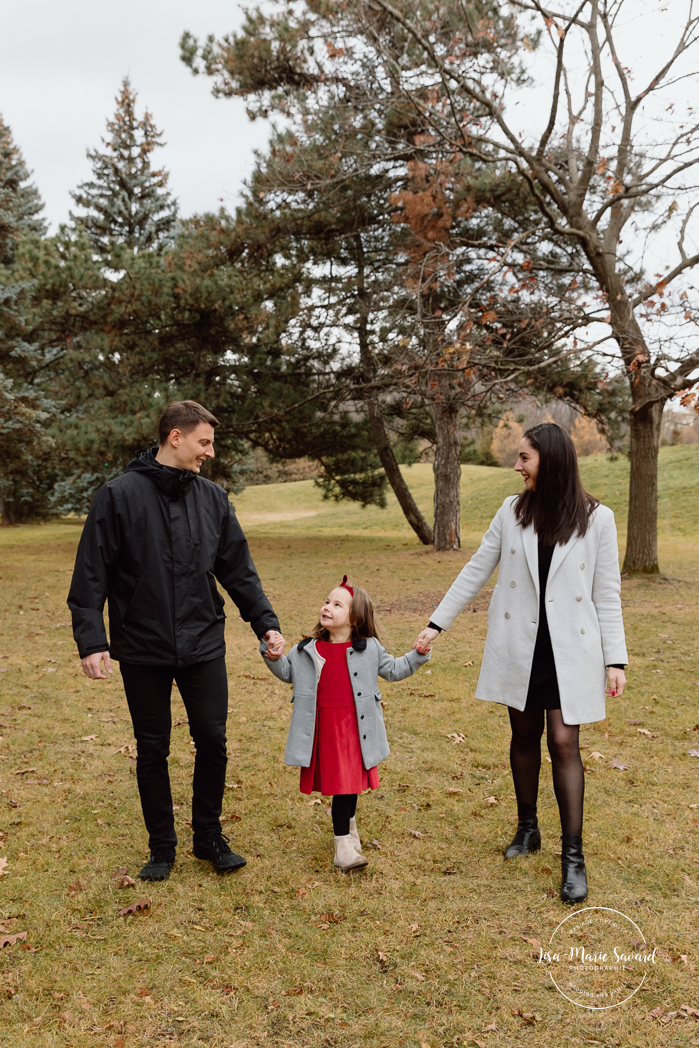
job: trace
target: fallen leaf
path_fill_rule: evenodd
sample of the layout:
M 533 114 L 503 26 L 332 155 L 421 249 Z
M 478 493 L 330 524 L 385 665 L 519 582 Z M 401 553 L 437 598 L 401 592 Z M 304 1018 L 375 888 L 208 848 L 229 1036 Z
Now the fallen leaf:
M 128 873 L 128 868 L 125 866 L 121 866 L 113 869 L 110 876 L 114 880 L 118 880 Z
M 604 759 L 604 756 L 598 751 L 592 751 L 589 756 L 594 759 L 597 760 Z
M 498 1025 L 494 1021 L 483 1027 L 483 1032 L 498 1032 Z
M 80 738 L 80 741 L 92 741 L 96 740 L 100 737 L 99 736 L 95 734 L 91 734 L 93 735 L 88 735 Z
M 383 964 L 387 963 L 389 959 L 387 954 L 381 951 L 377 950 L 377 956 L 380 963 Z
M 424 836 L 425 835 L 421 832 L 416 830 L 409 830 L 410 834 L 415 838 L 423 838 Z
M 447 738 L 452 740 L 452 744 L 459 744 L 465 742 L 465 734 L 457 732 L 447 734 Z
M 321 803 L 323 802 L 319 799 L 315 799 L 310 802 L 310 806 L 319 805 L 323 804 Z
M 524 936 L 522 936 L 522 940 L 538 948 L 541 946 L 541 942 L 537 939 Z
M 552 874 L 552 870 L 549 866 L 545 865 L 541 867 L 541 872 L 548 875 Z
M 119 880 L 117 884 L 117 888 L 122 889 L 128 887 L 132 887 L 136 886 L 137 881 L 126 874 L 124 874 Z
M 419 926 L 417 923 L 412 923 L 414 924 L 409 925 L 409 930 L 413 932 L 414 933 L 418 930 Z
M 486 798 L 484 803 L 488 806 L 491 806 L 497 804 L 498 802 L 497 798 L 494 796 L 490 796 Z
M 22 775 L 37 771 L 36 767 L 31 767 L 29 768 L 21 769 L 14 771 L 14 775 Z
M 118 911 L 118 915 L 121 916 L 134 915 L 140 912 L 145 912 L 150 909 L 152 901 L 150 898 L 142 898 L 123 908 Z
M 82 883 L 78 881 L 74 884 L 68 886 L 68 893 L 70 897 L 74 896 L 78 893 L 86 889 L 87 885 Z
M 620 770 L 627 770 L 629 767 L 629 765 L 623 762 L 613 758 L 610 762 L 610 768 Z
M 648 1018 L 658 1018 L 664 1014 L 665 1010 L 662 1006 L 658 1006 L 648 1014 Z
M 296 893 L 296 898 L 308 898 L 309 894 L 305 887 L 302 886 Z
M 381 846 L 377 839 L 373 839 L 371 843 L 372 843 L 372 845 L 376 850 L 380 850 Z
M 16 942 L 28 939 L 27 938 L 28 932 L 24 931 L 15 934 L 0 936 L 0 950 L 8 946 L 13 946 Z
M 688 755 L 695 757 L 699 757 L 699 750 L 695 749 L 692 749 L 688 751 Z
M 278 887 L 274 887 L 274 885 L 271 889 L 272 892 L 277 893 L 281 893 L 282 891 L 282 889 Z
M 631 719 L 627 719 L 627 723 L 630 725 L 639 725 L 643 724 L 643 720 Z
M 451 787 L 446 789 L 446 793 L 449 795 L 454 795 L 464 793 L 463 789 Z
M 699 1009 L 694 1008 L 687 1005 L 681 1005 L 680 1011 L 684 1013 L 697 1019 L 699 1019 Z
M 229 820 L 232 821 L 241 821 L 242 817 L 238 814 L 234 812 L 231 812 L 228 816 Z
M 4 857 L 0 859 L 0 876 L 5 876 L 5 869 L 8 864 L 8 859 Z
M 652 732 L 649 730 L 645 728 L 637 728 L 637 733 L 641 733 L 650 738 L 654 737 Z
M 475 665 L 473 660 L 469 660 L 463 664 L 465 668 L 466 667 Z

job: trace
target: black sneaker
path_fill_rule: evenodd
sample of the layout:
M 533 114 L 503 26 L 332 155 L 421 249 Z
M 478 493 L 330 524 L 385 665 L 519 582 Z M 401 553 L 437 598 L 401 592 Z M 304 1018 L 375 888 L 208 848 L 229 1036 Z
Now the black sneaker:
M 158 881 L 162 881 L 168 877 L 175 862 L 176 852 L 174 848 L 160 848 L 151 851 L 149 860 L 139 873 L 139 878 L 143 880 Z
M 196 857 L 210 862 L 219 873 L 231 872 L 246 865 L 246 859 L 232 851 L 228 846 L 228 838 L 220 832 L 213 832 L 207 836 L 193 842 L 193 852 Z

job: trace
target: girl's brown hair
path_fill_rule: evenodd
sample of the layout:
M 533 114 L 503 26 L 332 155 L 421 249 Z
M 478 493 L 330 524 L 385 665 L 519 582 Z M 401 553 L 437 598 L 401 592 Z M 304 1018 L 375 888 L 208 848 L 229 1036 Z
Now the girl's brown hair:
M 386 639 L 382 629 L 377 619 L 372 601 L 366 590 L 350 583 L 353 593 L 350 609 L 350 623 L 353 639 L 368 638 L 376 638 L 385 644 Z M 319 621 L 307 637 L 328 641 L 330 635 Z

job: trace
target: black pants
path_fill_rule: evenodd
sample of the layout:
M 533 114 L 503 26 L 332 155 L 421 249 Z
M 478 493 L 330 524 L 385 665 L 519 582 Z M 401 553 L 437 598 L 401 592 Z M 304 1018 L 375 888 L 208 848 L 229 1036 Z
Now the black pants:
M 177 844 L 168 767 L 171 726 L 171 684 L 176 681 L 188 715 L 190 732 L 196 747 L 193 784 L 192 821 L 195 839 L 201 839 L 213 832 L 219 832 L 227 762 L 226 731 L 228 692 L 225 657 L 185 667 L 134 665 L 121 662 L 120 668 L 137 744 L 137 780 L 150 849 L 171 848 Z

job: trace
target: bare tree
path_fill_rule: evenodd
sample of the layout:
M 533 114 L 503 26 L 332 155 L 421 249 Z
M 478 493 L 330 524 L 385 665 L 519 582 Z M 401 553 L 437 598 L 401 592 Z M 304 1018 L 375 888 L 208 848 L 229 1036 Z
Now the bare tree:
M 696 293 L 688 274 L 699 261 L 694 222 L 699 164 L 699 126 L 691 106 L 676 101 L 695 82 L 699 19 L 692 0 L 687 0 L 675 44 L 638 89 L 623 53 L 627 46 L 621 14 L 633 16 L 628 0 L 579 0 L 549 8 L 536 0 L 514 0 L 509 9 L 518 12 L 523 28 L 522 44 L 538 53 L 532 80 L 539 93 L 532 96 L 504 52 L 500 63 L 494 55 L 488 23 L 474 19 L 465 5 L 460 30 L 445 34 L 436 21 L 425 18 L 424 5 L 412 1 L 360 0 L 367 30 L 379 41 L 401 34 L 411 43 L 424 84 L 431 87 L 419 111 L 437 139 L 484 165 L 507 165 L 518 178 L 538 216 L 539 267 L 545 255 L 544 243 L 562 250 L 568 261 L 559 267 L 559 298 L 566 298 L 580 319 L 577 335 L 599 354 L 621 362 L 629 383 L 631 402 L 629 415 L 631 471 L 625 571 L 657 573 L 657 462 L 663 406 L 669 399 L 689 389 L 699 368 L 699 351 L 695 333 Z M 475 67 L 459 61 L 468 40 L 469 49 L 482 36 L 487 60 Z M 539 131 L 532 133 L 532 97 L 541 112 Z M 664 265 L 670 237 L 674 240 L 675 259 Z M 473 111 L 467 121 L 460 99 L 469 100 Z M 551 55 L 550 68 L 542 59 L 546 47 Z M 527 35 L 524 21 L 538 21 Z M 543 89 L 549 94 L 543 106 L 540 101 Z M 601 336 L 595 321 L 607 326 Z

